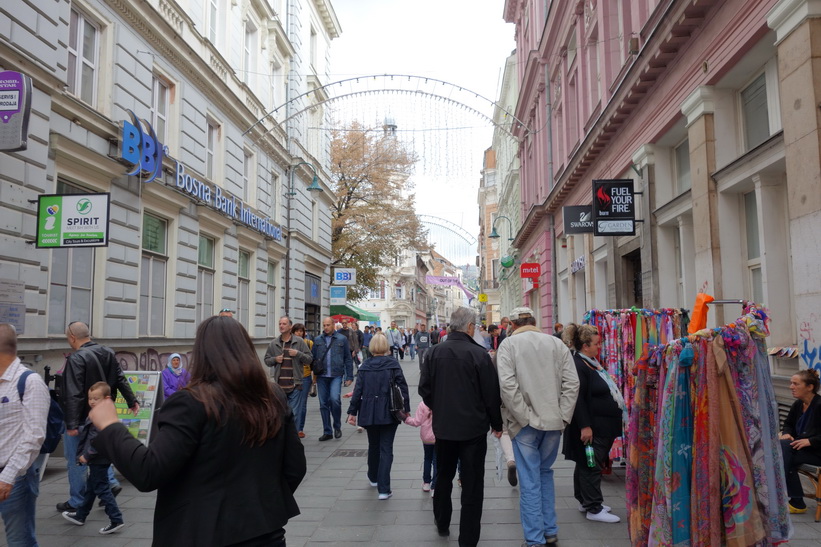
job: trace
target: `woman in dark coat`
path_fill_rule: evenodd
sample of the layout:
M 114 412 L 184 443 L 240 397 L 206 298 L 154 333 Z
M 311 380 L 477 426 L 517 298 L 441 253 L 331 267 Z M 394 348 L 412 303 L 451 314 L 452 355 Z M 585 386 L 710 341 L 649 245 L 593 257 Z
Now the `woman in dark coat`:
M 797 399 L 792 406 L 784 423 L 780 438 L 786 478 L 787 493 L 790 498 L 788 511 L 793 514 L 806 512 L 806 504 L 803 498 L 803 491 L 797 471 L 802 464 L 821 465 L 821 397 L 819 393 L 819 373 L 813 369 L 804 369 L 793 375 L 790 381 L 790 389 L 793 396 Z
M 603 505 L 603 496 L 601 490 L 601 475 L 614 440 L 622 434 L 622 425 L 625 406 L 623 398 L 615 384 L 598 360 L 601 345 L 598 328 L 588 325 L 577 325 L 571 323 L 564 328 L 562 338 L 572 351 L 580 383 L 578 397 L 572 420 L 564 432 L 563 454 L 568 459 L 576 462 L 574 473 L 574 495 L 579 502 L 581 511 L 585 512 L 588 520 L 610 523 L 620 522 L 620 518 L 610 512 L 610 507 Z M 593 467 L 588 464 L 585 452 L 586 445 L 592 445 L 594 452 Z
M 286 398 L 279 387 L 269 382 L 252 342 L 240 322 L 228 317 L 211 317 L 202 322 L 197 331 L 190 364 L 191 380 L 188 386 L 168 398 L 157 416 L 158 430 L 147 447 L 133 437 L 118 420 L 113 404 L 108 399 L 96 406 L 89 415 L 100 432 L 94 444 L 99 453 L 110 459 L 129 481 L 141 491 L 158 490 L 155 508 L 153 546 L 285 546 L 285 523 L 300 512 L 293 495 L 306 472 L 306 460 Z
M 368 349 L 374 355 L 360 366 L 348 413 L 348 423 L 365 427 L 368 437 L 368 469 L 367 474 L 370 485 L 378 488 L 378 499 L 387 500 L 392 494 L 390 484 L 390 474 L 393 458 L 393 443 L 397 427 L 400 423 L 390 412 L 390 384 L 392 376 L 402 393 L 405 413 L 409 415 L 410 405 L 408 387 L 399 362 L 394 358 L 389 356 L 391 349 L 386 337 L 380 333 L 373 336 Z

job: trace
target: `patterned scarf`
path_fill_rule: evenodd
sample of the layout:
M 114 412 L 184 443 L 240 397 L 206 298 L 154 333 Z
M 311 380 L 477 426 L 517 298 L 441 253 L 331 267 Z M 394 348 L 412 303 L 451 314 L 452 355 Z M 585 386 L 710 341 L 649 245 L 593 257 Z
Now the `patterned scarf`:
M 623 423 L 625 424 L 629 423 L 625 402 L 621 393 L 612 378 L 604 368 L 600 365 L 598 361 L 585 355 L 578 351 L 578 355 L 592 367 L 606 383 L 614 400 L 622 411 L 623 415 Z

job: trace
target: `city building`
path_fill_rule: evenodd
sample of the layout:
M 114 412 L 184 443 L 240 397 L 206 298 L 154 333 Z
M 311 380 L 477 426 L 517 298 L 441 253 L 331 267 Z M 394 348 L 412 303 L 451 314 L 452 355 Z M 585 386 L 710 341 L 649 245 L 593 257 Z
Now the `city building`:
M 779 390 L 798 367 L 821 367 L 819 343 L 821 285 L 817 282 L 821 213 L 818 99 L 821 80 L 811 45 L 821 32 L 821 7 L 805 0 L 627 2 L 588 1 L 581 3 L 506 0 L 503 17 L 516 25 L 519 92 L 516 116 L 526 124 L 513 130 L 520 138 L 522 225 L 513 244 L 524 254 L 537 253 L 543 266 L 540 290 L 526 293 L 523 300 L 541 314 L 546 329 L 555 321 L 579 321 L 589 308 L 670 307 L 691 308 L 700 289 L 718 298 L 754 301 L 768 306 L 771 316 L 769 346 L 794 350 L 770 359 Z M 563 207 L 593 204 L 593 180 L 631 179 L 635 184 L 635 235 L 595 236 L 591 233 L 566 234 Z M 739 315 L 740 305 L 712 307 L 708 325 L 718 325 Z
M 411 328 L 417 323 L 424 322 L 428 301 L 427 292 L 425 288 L 425 277 L 428 271 L 428 267 L 419 251 L 413 250 L 404 250 L 395 257 L 393 266 L 380 271 L 378 286 L 369 292 L 367 298 L 357 303 L 359 307 L 371 313 L 378 315 L 380 319 L 377 325 L 383 328 L 389 327 L 392 321 L 396 321 L 398 327 Z
M 507 229 L 506 238 L 494 237 L 489 237 L 496 227 L 498 200 L 497 165 L 495 149 L 491 148 L 485 151 L 482 173 L 478 193 L 479 219 L 479 233 L 478 246 L 480 266 L 479 279 L 480 290 L 484 300 L 478 302 L 480 313 L 480 320 L 486 324 L 498 323 L 501 317 L 499 312 L 500 298 L 499 285 L 500 267 L 499 239 L 512 239 L 512 226 L 500 226 Z
M 189 352 L 199 322 L 228 308 L 262 347 L 277 332 L 277 318 L 285 312 L 317 332 L 322 311 L 327 312 L 331 254 L 328 132 L 316 130 L 327 121 L 319 88 L 328 81 L 331 41 L 342 32 L 330 0 L 210 1 L 176 0 L 75 0 L 57 3 L 35 0 L 0 6 L 0 67 L 32 77 L 31 114 L 26 150 L 0 152 L 1 298 L 23 301 L 24 312 L 11 318 L 20 328 L 20 353 L 25 360 L 61 369 L 67 348 L 64 333 L 69 321 L 87 321 L 95 339 L 115 349 L 124 370 L 162 370 L 169 352 Z M 105 194 L 109 196 L 107 246 L 50 248 L 34 244 L 40 230 L 49 223 L 37 218 L 38 199 L 47 194 Z

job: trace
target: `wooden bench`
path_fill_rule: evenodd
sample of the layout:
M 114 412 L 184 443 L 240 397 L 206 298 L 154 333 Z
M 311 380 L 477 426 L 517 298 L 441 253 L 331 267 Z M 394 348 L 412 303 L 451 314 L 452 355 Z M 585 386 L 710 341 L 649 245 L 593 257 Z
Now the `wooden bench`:
M 815 517 L 815 522 L 819 522 L 821 518 L 821 467 L 807 464 L 803 464 L 799 467 L 798 472 L 806 477 L 814 485 L 815 489 L 814 497 L 816 502 Z M 814 496 L 808 495 L 805 491 L 805 497 L 811 498 Z

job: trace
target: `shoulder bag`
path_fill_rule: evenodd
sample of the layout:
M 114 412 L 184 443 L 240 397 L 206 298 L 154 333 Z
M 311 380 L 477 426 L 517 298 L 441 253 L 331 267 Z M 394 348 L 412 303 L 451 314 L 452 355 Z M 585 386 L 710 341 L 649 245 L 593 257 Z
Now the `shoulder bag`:
M 400 388 L 396 383 L 394 370 L 391 370 L 391 376 L 389 388 L 390 400 L 390 406 L 389 411 L 396 421 L 402 424 L 407 415 L 404 410 L 405 405 L 403 396 Z

